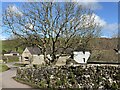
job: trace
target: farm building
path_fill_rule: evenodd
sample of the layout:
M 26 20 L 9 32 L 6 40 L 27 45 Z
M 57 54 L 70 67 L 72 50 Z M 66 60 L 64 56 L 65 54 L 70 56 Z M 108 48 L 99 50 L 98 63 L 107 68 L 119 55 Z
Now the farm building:
M 90 56 L 90 52 L 89 51 L 77 50 L 73 51 L 73 49 L 69 48 L 63 52 L 65 53 L 60 55 L 60 53 L 62 50 L 61 49 L 57 51 L 60 51 L 58 52 L 57 53 L 58 58 L 59 57 L 56 63 L 57 67 L 58 66 L 66 65 L 66 61 L 70 58 L 71 58 L 71 55 L 74 55 L 72 57 L 73 61 L 77 62 L 79 64 L 83 63 L 87 63 L 87 59 L 88 60 Z M 44 55 L 42 53 L 42 49 L 41 49 L 37 47 L 26 47 L 22 54 L 22 56 L 21 54 L 19 61 L 20 59 L 20 62 L 27 64 L 31 63 L 34 64 L 45 64 L 44 57 Z M 47 52 L 47 56 L 49 59 L 50 61 L 52 59 L 49 52 Z
M 90 51 L 75 51 L 73 52 L 74 56 L 73 59 L 78 63 L 82 63 L 83 64 L 87 63 L 88 60 L 91 54 Z
M 44 61 L 44 57 L 41 52 L 41 49 L 37 47 L 26 47 L 21 56 L 19 60 L 21 60 L 19 61 L 25 63 L 30 64 L 28 63 L 37 64 L 44 64 L 45 62 Z
M 8 52 L 3 55 L 5 56 L 19 56 L 19 53 L 11 50 L 9 51 Z
M 65 65 L 69 62 L 70 65 L 77 64 L 86 64 L 90 57 L 91 53 L 91 51 L 90 50 L 78 49 L 74 50 L 69 48 L 65 51 L 66 55 L 64 54 L 58 58 L 57 62 L 56 63 L 57 66 Z

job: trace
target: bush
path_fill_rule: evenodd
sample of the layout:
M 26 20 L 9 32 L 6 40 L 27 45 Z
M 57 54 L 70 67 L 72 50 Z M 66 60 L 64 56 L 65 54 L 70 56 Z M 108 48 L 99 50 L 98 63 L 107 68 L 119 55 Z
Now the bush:
M 118 85 L 114 82 L 113 81 L 111 88 L 113 90 L 117 90 L 118 89 Z

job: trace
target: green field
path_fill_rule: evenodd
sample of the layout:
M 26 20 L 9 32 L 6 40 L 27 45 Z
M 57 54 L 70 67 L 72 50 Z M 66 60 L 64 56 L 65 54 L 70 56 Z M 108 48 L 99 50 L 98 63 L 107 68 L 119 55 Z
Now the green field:
M 5 40 L 3 41 L 2 42 L 2 50 L 8 51 L 11 50 L 16 51 L 16 48 L 14 48 L 20 44 L 20 41 L 18 40 Z M 18 50 L 19 53 L 22 53 L 24 48 L 25 47 L 19 47 Z
M 8 62 L 18 62 L 19 60 L 20 59 L 16 56 L 11 56 L 13 57 L 8 57 Z
M 0 64 L 0 72 L 3 72 L 9 69 L 9 67 L 8 66 L 4 64 Z
M 19 61 L 19 57 L 17 56 L 2 56 L 2 58 L 5 62 L 9 63 L 10 62 L 18 62 Z

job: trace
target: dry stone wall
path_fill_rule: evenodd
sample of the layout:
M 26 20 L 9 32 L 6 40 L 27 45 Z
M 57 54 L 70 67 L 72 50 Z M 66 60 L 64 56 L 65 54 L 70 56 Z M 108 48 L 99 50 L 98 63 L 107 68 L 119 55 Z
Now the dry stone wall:
M 27 82 L 30 82 L 38 86 L 38 88 L 83 88 L 87 90 L 95 88 L 95 90 L 100 89 L 105 89 L 116 90 L 120 89 L 120 66 L 92 66 L 80 65 L 82 66 L 72 67 L 74 66 L 67 67 L 69 66 L 53 67 L 39 67 L 33 68 L 35 67 L 23 68 L 18 68 L 16 76 L 16 78 Z

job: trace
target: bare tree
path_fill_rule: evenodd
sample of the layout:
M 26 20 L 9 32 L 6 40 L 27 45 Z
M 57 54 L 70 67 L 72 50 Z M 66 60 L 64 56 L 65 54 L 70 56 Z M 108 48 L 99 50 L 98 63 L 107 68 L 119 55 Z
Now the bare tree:
M 69 47 L 74 48 L 80 45 L 82 45 L 87 48 L 87 44 L 91 38 L 92 38 L 98 34 L 99 30 L 97 26 L 99 25 L 95 23 L 94 16 L 92 11 L 74 3 L 70 2 L 65 3 L 61 2 L 62 3 L 43 2 L 36 3 L 31 2 L 33 3 L 24 3 L 20 9 L 16 8 L 17 10 L 18 11 L 13 11 L 9 8 L 15 8 L 15 6 L 10 5 L 4 12 L 3 17 L 4 26 L 8 28 L 9 28 L 9 32 L 13 32 L 12 33 L 26 42 L 27 42 L 30 44 L 35 45 L 39 47 L 42 47 L 45 61 L 50 63 L 50 61 L 48 61 L 47 60 L 47 49 L 50 48 L 52 59 L 52 61 L 51 62 L 56 62 L 56 54 L 59 48 L 60 48 L 64 49 L 60 52 L 62 53 Z

